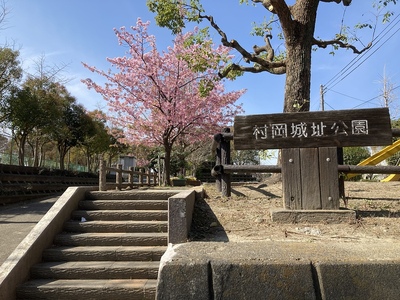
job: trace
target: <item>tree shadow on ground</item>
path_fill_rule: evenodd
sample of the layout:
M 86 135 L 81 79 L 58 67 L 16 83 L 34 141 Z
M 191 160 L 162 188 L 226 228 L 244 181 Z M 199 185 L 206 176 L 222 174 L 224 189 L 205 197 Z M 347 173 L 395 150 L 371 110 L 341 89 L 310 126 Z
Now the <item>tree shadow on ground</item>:
M 277 195 L 269 192 L 264 189 L 267 185 L 263 184 L 257 187 L 248 185 L 243 186 L 248 189 L 259 192 L 260 194 L 269 198 L 276 198 L 281 197 Z
M 233 188 L 231 188 L 231 193 L 238 197 L 245 197 L 246 195 L 238 191 Z
M 400 212 L 398 211 L 395 212 L 387 210 L 356 210 L 356 213 L 357 217 L 363 217 L 361 218 L 372 217 L 376 217 L 395 218 L 400 218 Z
M 400 201 L 399 198 L 387 197 L 382 197 L 378 196 L 374 197 L 375 196 L 369 196 L 368 198 L 364 197 L 350 196 L 349 197 L 345 197 L 349 200 L 358 200 L 375 201 Z
M 189 241 L 215 241 L 228 242 L 229 239 L 224 228 L 220 223 L 218 219 L 207 202 L 203 199 L 196 199 L 193 212 L 191 228 L 189 234 Z

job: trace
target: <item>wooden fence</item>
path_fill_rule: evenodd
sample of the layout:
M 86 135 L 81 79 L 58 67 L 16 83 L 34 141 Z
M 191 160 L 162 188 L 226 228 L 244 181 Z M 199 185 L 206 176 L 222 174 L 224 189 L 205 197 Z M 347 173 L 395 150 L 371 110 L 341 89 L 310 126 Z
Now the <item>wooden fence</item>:
M 128 170 L 122 170 L 122 164 L 118 164 L 117 168 L 106 167 L 106 162 L 101 160 L 100 164 L 99 175 L 99 191 L 105 191 L 111 189 L 120 190 L 124 188 L 128 188 L 132 189 L 141 186 L 153 186 L 157 185 L 157 174 L 151 172 L 149 168 L 148 172 L 135 171 L 133 167 Z M 116 177 L 115 183 L 107 182 L 107 172 L 115 172 Z M 123 174 L 127 174 L 127 178 L 124 178 Z M 123 180 L 126 179 L 126 181 Z
M 221 191 L 223 196 L 231 196 L 231 174 L 236 173 L 281 173 L 283 168 L 279 165 L 230 165 L 230 150 L 231 152 L 230 142 L 233 138 L 233 132 L 232 134 L 228 128 L 221 133 L 215 135 L 212 148 L 212 152 L 216 155 L 216 164 L 211 171 L 211 174 L 216 177 L 216 185 L 218 190 Z M 337 169 L 339 173 L 370 174 L 400 174 L 400 166 L 366 166 L 344 165 L 339 164 Z M 392 137 L 400 137 L 400 129 L 392 129 Z M 342 197 L 344 195 L 344 191 L 340 191 Z
M 0 164 L 0 205 L 9 204 L 24 201 L 42 198 L 63 193 L 69 186 L 99 186 L 99 190 L 130 188 L 134 188 L 140 186 L 153 186 L 157 184 L 157 175 L 147 172 L 134 171 L 133 169 L 127 170 L 122 170 L 122 164 L 115 168 L 105 167 L 105 163 L 102 163 L 99 175 L 81 172 L 75 173 L 68 171 L 55 170 L 39 167 L 29 167 L 12 165 Z M 115 172 L 115 177 L 107 175 L 107 172 Z M 128 174 L 125 182 L 123 174 Z
M 28 200 L 36 199 L 62 193 L 70 186 L 93 186 L 98 185 L 98 180 L 97 176 L 87 173 L 74 173 L 66 171 L 57 170 L 53 170 L 37 167 L 30 167 L 11 165 L 0 164 L 0 205 L 8 204 Z

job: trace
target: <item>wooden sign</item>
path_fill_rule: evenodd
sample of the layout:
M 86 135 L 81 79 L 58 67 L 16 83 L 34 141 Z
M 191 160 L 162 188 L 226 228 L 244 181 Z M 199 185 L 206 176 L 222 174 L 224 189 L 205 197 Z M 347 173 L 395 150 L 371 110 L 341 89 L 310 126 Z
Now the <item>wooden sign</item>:
M 389 112 L 388 108 L 378 108 L 376 109 L 344 110 L 330 111 L 308 112 L 273 114 L 240 116 L 236 116 L 234 120 L 234 146 L 236 150 L 265 149 L 296 148 L 323 147 L 366 146 L 388 145 L 392 143 L 392 133 Z

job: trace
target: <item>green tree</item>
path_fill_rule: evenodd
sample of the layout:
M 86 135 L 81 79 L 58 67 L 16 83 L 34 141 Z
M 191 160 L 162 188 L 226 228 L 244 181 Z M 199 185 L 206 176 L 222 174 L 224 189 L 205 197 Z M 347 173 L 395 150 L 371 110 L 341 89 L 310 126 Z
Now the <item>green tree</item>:
M 344 147 L 343 150 L 343 160 L 345 165 L 356 165 L 370 156 L 370 153 L 367 148 L 363 147 Z
M 2 153 L 6 150 L 8 141 L 7 137 L 1 134 L 0 135 L 0 153 Z
M 7 104 L 8 108 L 7 113 L 7 121 L 12 129 L 14 139 L 18 146 L 18 151 L 19 165 L 25 165 L 25 148 L 28 136 L 28 135 L 32 133 L 35 128 L 42 126 L 42 122 L 43 118 L 39 117 L 45 114 L 39 98 L 33 93 L 29 87 L 25 87 L 16 91 L 8 98 Z
M 388 164 L 391 165 L 400 165 L 400 151 L 399 151 L 387 159 Z M 392 120 L 392 128 L 400 128 L 400 119 L 396 119 L 398 120 Z M 399 140 L 399 138 L 393 138 L 393 142 Z
M 233 150 L 231 156 L 232 164 L 237 165 L 259 165 L 260 163 L 260 159 L 259 150 Z
M 346 165 L 356 165 L 370 156 L 370 153 L 367 148 L 363 147 L 344 147 L 343 150 L 343 163 Z M 348 180 L 354 181 L 357 181 L 361 179 L 362 175 L 360 174 Z
M 32 111 L 35 121 L 27 140 L 32 150 L 33 164 L 35 166 L 39 166 L 40 162 L 40 158 L 43 154 L 44 145 L 50 142 L 50 133 L 53 129 L 54 123 L 53 121 L 56 119 L 60 112 L 58 108 L 58 102 L 60 90 L 60 84 L 54 82 L 49 78 L 45 76 L 28 76 L 28 77 L 23 84 L 24 89 L 29 89 L 32 98 L 36 100 L 38 107 L 37 111 Z
M 340 29 L 331 40 L 322 40 L 314 36 L 319 5 L 329 5 L 321 2 L 332 2 L 341 3 L 345 6 L 349 6 L 352 0 L 298 0 L 294 1 L 274 0 L 239 0 L 239 2 L 247 4 L 252 3 L 255 8 L 262 10 L 271 17 L 269 21 L 258 24 L 254 27 L 253 34 L 260 37 L 261 43 L 249 49 L 237 39 L 229 38 L 224 29 L 219 26 L 218 19 L 211 15 L 207 15 L 202 5 L 204 1 L 198 0 L 147 0 L 147 4 L 150 10 L 156 13 L 156 21 L 158 25 L 169 28 L 176 34 L 182 31 L 188 21 L 200 23 L 205 20 L 220 36 L 222 44 L 235 50 L 242 56 L 245 64 L 231 63 L 225 70 L 220 73 L 220 77 L 235 77 L 246 72 L 258 73 L 265 72 L 273 74 L 286 74 L 284 102 L 284 112 L 308 111 L 310 107 L 311 59 L 313 48 L 324 48 L 331 46 L 336 50 L 340 48 L 349 49 L 358 55 L 370 47 L 372 43 L 361 44 L 358 37 L 345 33 L 349 29 L 343 24 L 338 24 Z M 396 4 L 396 0 L 377 0 L 375 6 L 386 22 L 392 13 L 383 11 L 390 2 Z M 275 54 L 275 49 L 271 43 L 272 34 L 278 30 L 277 36 L 284 40 L 284 50 Z M 373 28 L 372 24 L 358 24 L 356 28 L 363 29 Z M 228 11 L 219 11 L 226 19 L 229 15 Z M 240 16 L 233 16 L 237 22 L 241 21 Z M 360 49 L 357 48 L 353 42 L 359 42 Z
M 170 172 L 171 176 L 175 177 L 177 176 L 181 177 L 185 177 L 186 175 L 186 171 L 189 165 L 186 159 L 188 153 L 185 148 L 179 147 L 179 145 L 176 145 L 173 150 L 171 156 L 170 168 Z
M 86 162 L 88 171 L 94 171 L 94 163 L 98 164 L 99 156 L 103 154 L 108 151 L 112 142 L 112 136 L 109 134 L 105 124 L 106 121 L 103 113 L 97 110 L 87 113 L 83 121 L 87 124 L 84 125 L 84 137 L 80 147 L 84 150 L 86 158 Z
M 26 79 L 21 87 L 16 88 L 14 83 L 11 85 L 13 92 L 9 97 L 3 97 L 3 109 L 6 113 L 4 115 L 13 130 L 17 133 L 16 138 L 19 143 L 19 163 L 22 164 L 25 156 L 25 143 L 27 142 L 31 146 L 34 160 L 34 166 L 38 166 L 40 153 L 46 143 L 50 141 L 48 133 L 54 129 L 54 120 L 57 120 L 62 110 L 59 109 L 62 97 L 66 90 L 61 83 L 63 80 L 59 75 L 63 70 L 65 66 L 60 67 L 56 66 L 46 66 L 44 55 L 39 59 L 34 61 L 36 70 L 35 74 L 28 74 Z M 17 69 L 12 73 L 16 76 L 18 73 L 17 63 L 11 65 Z M 7 117 L 7 113 L 12 114 Z
M 125 138 L 124 133 L 122 129 L 113 127 L 109 128 L 109 126 L 106 126 L 110 129 L 108 131 L 110 135 L 109 136 L 110 140 L 109 145 L 110 145 L 108 149 L 104 155 L 103 154 L 103 159 L 106 159 L 108 166 L 112 166 L 112 163 L 116 161 L 116 159 L 120 154 L 125 153 L 131 148 L 126 144 L 122 142 L 121 141 Z
M 9 48 L 0 48 L 0 124 L 10 118 L 8 115 L 10 112 L 9 102 L 12 92 L 16 90 L 19 82 L 22 76 L 22 69 L 20 65 L 20 61 L 18 59 L 20 53 Z
M 189 167 L 191 171 L 191 175 L 195 177 L 198 172 L 198 170 L 202 167 L 205 162 L 214 161 L 215 159 L 215 154 L 211 152 L 213 141 L 211 138 L 206 139 L 208 140 L 198 142 L 196 143 L 192 143 L 189 147 L 190 150 L 188 155 L 186 158 Z
M 65 158 L 69 150 L 73 147 L 80 145 L 84 141 L 85 135 L 85 126 L 87 123 L 87 118 L 83 106 L 76 104 L 76 100 L 68 94 L 66 94 L 59 107 L 60 111 L 60 115 L 54 121 L 52 130 L 50 134 L 52 139 L 56 142 L 59 155 L 59 162 L 61 171 L 65 169 Z

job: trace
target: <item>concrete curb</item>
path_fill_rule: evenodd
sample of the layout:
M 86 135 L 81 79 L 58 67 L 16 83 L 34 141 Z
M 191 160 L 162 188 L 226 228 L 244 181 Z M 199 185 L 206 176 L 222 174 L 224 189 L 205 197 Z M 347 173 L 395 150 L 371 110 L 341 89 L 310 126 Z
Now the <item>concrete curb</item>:
M 186 190 L 182 191 L 168 199 L 168 243 L 176 244 L 179 243 L 185 243 L 187 240 L 191 225 L 195 199 L 196 195 L 196 190 Z
M 175 245 L 170 245 L 163 257 L 159 273 L 159 282 L 157 290 L 157 299 L 253 299 L 353 299 L 397 299 L 400 292 L 400 242 L 389 245 L 377 245 L 372 243 L 314 242 L 316 243 L 285 241 L 266 241 L 239 243 L 197 242 Z
M 342 262 L 328 262 L 315 264 L 316 271 L 319 275 L 319 283 L 322 299 L 399 299 L 400 295 L 400 260 L 396 261 L 366 261 L 350 262 L 346 263 Z
M 356 212 L 352 210 L 345 209 L 337 210 L 300 210 L 278 209 L 271 209 L 270 212 L 271 218 L 273 222 L 286 224 L 301 223 L 310 223 L 308 224 L 323 223 L 335 224 L 342 223 L 348 223 L 356 220 Z
M 70 218 L 71 212 L 78 207 L 78 202 L 83 199 L 86 191 L 97 189 L 97 187 L 69 187 L 54 204 L 52 207 L 18 246 L 0 267 L 0 299 L 6 299 L 10 300 L 16 298 L 15 287 L 25 281 L 29 277 L 30 267 L 42 260 L 42 252 L 52 244 L 55 235 L 62 230 L 63 223 Z

